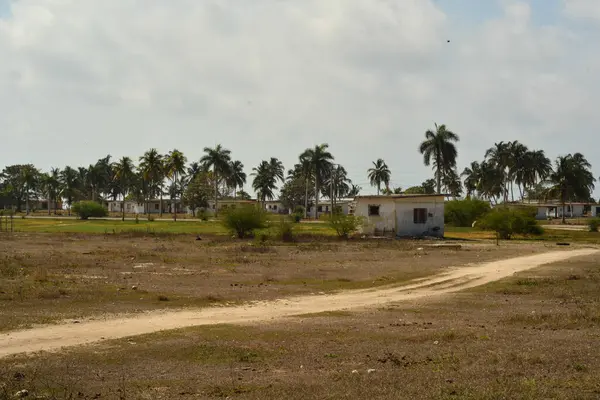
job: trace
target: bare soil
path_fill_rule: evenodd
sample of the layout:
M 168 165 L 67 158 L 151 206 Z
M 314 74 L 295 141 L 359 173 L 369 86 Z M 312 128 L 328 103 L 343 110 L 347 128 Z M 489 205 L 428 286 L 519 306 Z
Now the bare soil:
M 291 317 L 248 326 L 219 325 L 189 328 L 109 341 L 89 347 L 72 348 L 56 354 L 48 353 L 37 356 L 12 356 L 0 360 L 0 376 L 4 376 L 4 390 L 11 395 L 22 388 L 41 398 L 124 399 L 208 399 L 216 398 L 247 399 L 540 399 L 597 399 L 600 395 L 600 353 L 596 346 L 600 333 L 600 256 L 596 253 L 584 257 L 572 258 L 525 271 L 504 279 L 451 294 L 383 305 L 369 310 L 344 310 Z
M 262 244 L 251 241 L 234 241 L 226 238 L 208 237 L 198 241 L 192 235 L 160 235 L 153 237 L 134 235 L 16 234 L 0 241 L 0 330 L 4 331 L 31 327 L 63 320 L 80 320 L 86 318 L 112 318 L 116 315 L 129 315 L 149 311 L 238 304 L 254 300 L 269 300 L 294 296 L 336 292 L 340 290 L 362 289 L 400 283 L 434 274 L 447 268 L 548 251 L 547 247 L 541 244 L 521 245 L 463 244 L 462 250 L 427 248 L 430 243 L 421 241 L 362 240 L 343 242 L 328 238 L 290 244 Z
M 193 326 L 221 324 L 234 324 L 266 321 L 294 315 L 336 311 L 375 306 L 397 301 L 408 301 L 445 294 L 481 285 L 545 264 L 580 256 L 595 254 L 599 251 L 595 249 L 581 249 L 572 251 L 558 251 L 497 261 L 473 266 L 455 268 L 431 278 L 420 279 L 399 287 L 346 291 L 331 295 L 294 297 L 276 301 L 263 301 L 248 305 L 233 307 L 207 308 L 199 311 L 195 310 L 152 313 L 134 317 L 97 321 L 88 321 L 76 324 L 64 324 L 3 334 L 0 334 L 0 357 L 25 352 L 34 352 L 44 350 L 56 350 L 66 346 L 71 346 L 150 333 L 162 330 L 177 329 Z

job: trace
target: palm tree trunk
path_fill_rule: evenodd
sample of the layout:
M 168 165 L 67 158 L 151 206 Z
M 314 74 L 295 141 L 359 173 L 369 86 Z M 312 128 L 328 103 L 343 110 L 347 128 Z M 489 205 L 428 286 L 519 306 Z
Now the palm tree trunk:
M 162 218 L 163 214 L 163 196 L 162 185 L 160 188 L 160 204 L 159 209 L 160 207 L 159 213 L 159 217 Z
M 304 219 L 308 218 L 307 217 L 308 209 L 308 189 L 309 181 L 308 177 L 305 181 L 305 202 L 304 215 Z
M 25 192 L 26 198 L 26 215 L 29 215 L 29 189 L 28 186 Z
M 315 214 L 315 220 L 318 220 L 318 212 L 319 194 L 319 187 L 318 176 L 315 181 L 315 211 L 314 216 Z
M 174 176 L 174 189 L 171 196 L 171 203 L 173 215 L 174 222 L 178 221 L 177 220 L 177 207 L 175 202 L 176 200 L 177 178 L 177 174 L 175 171 Z
M 377 194 L 379 197 L 380 193 L 380 182 L 378 182 L 377 185 Z
M 213 168 L 213 172 L 215 183 L 215 209 L 214 214 L 216 218 L 218 215 L 218 181 L 217 176 L 216 165 L 214 165 Z
M 520 184 L 518 184 L 518 188 L 520 193 L 521 202 L 524 202 L 524 197 L 525 187 L 523 184 L 523 189 L 522 189 Z
M 125 221 L 125 193 L 123 193 L 122 201 L 121 206 L 122 204 L 122 221 Z
M 51 194 L 49 191 L 47 194 L 47 213 L 49 217 L 51 213 Z
M 438 167 L 436 171 L 436 177 L 437 183 L 436 181 L 437 189 L 437 193 L 440 194 L 441 194 L 441 171 L 438 163 Z

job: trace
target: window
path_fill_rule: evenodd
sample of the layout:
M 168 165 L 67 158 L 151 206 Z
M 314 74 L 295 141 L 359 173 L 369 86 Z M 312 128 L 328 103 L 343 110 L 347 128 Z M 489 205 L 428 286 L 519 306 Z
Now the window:
M 272 208 L 273 210 L 277 210 L 277 205 L 273 205 Z
M 368 215 L 371 216 L 379 216 L 380 214 L 380 205 L 369 205 L 368 208 Z
M 427 221 L 427 209 L 425 208 L 415 208 L 414 211 L 414 223 L 417 224 L 425 224 Z
M 322 212 L 322 206 L 318 206 L 318 212 Z
M 154 207 L 155 210 L 159 210 L 159 204 L 155 204 Z

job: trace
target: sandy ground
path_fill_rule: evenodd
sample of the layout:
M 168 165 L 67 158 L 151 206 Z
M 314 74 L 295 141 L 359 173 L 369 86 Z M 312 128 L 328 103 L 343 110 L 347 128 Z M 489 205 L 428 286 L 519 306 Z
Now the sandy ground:
M 543 229 L 556 230 L 577 231 L 588 231 L 589 227 L 585 225 L 559 225 L 555 224 L 553 225 L 542 225 Z
M 11 332 L 0 335 L 0 357 L 23 353 L 58 350 L 63 347 L 73 346 L 173 329 L 204 325 L 225 324 L 239 324 L 265 321 L 295 315 L 376 306 L 387 303 L 412 300 L 441 295 L 484 284 L 507 277 L 515 273 L 575 257 L 591 255 L 599 251 L 595 249 L 581 249 L 572 251 L 558 251 L 487 263 L 480 265 L 449 269 L 448 272 L 429 278 L 420 279 L 403 286 L 341 292 L 337 294 L 295 297 L 274 301 L 252 303 L 244 306 L 207 308 L 199 310 L 189 310 L 162 312 L 152 312 L 133 317 L 108 320 L 96 320 L 47 326 L 33 329 Z

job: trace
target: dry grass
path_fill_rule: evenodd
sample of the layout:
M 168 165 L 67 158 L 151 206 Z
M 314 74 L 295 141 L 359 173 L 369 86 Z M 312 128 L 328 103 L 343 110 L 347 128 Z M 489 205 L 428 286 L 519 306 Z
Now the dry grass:
M 428 302 L 389 305 L 378 310 L 335 312 L 303 315 L 268 324 L 238 327 L 226 325 L 170 331 L 72 349 L 58 354 L 43 354 L 36 357 L 16 357 L 0 360 L 0 380 L 10 396 L 22 389 L 47 398 L 120 399 L 315 399 L 546 399 L 596 399 L 600 397 L 600 354 L 595 343 L 599 340 L 600 280 L 599 255 L 582 260 L 572 260 L 533 270 L 505 280 Z M 348 284 L 365 280 L 366 271 L 374 270 L 376 276 L 418 272 L 429 264 L 428 274 L 442 266 L 542 250 L 537 247 L 518 245 L 497 249 L 485 246 L 453 253 L 444 251 L 416 252 L 414 248 L 423 244 L 407 242 L 332 244 L 323 245 L 273 246 L 275 252 L 257 253 L 239 250 L 240 243 L 202 244 L 200 248 L 176 240 L 174 253 L 163 249 L 160 254 L 173 259 L 168 265 L 180 265 L 186 260 L 205 260 L 202 268 L 210 273 L 182 276 L 197 286 L 205 279 L 217 294 L 226 299 L 238 290 L 221 283 L 207 266 L 233 263 L 229 257 L 253 256 L 250 263 L 236 265 L 238 272 L 227 272 L 227 276 L 259 274 L 280 290 L 311 291 L 302 285 L 278 284 L 290 281 L 300 268 L 307 268 L 306 278 L 320 271 L 332 279 L 352 279 Z M 137 250 L 168 244 L 151 241 L 144 245 L 136 241 Z M 270 295 L 253 287 L 246 295 L 257 297 Z M 125 262 L 134 252 L 128 247 L 119 262 Z M 50 283 L 57 267 L 46 267 Z M 108 243 L 101 246 L 120 248 L 122 244 Z M 15 276 L 10 262 L 5 269 Z
M 194 236 L 132 237 L 82 235 L 17 234 L 9 241 L 0 241 L 0 330 L 20 328 L 63 319 L 78 319 L 96 315 L 132 313 L 161 308 L 200 307 L 218 303 L 235 303 L 258 299 L 270 299 L 293 295 L 362 288 L 398 283 L 437 272 L 443 267 L 500 258 L 508 254 L 529 253 L 544 249 L 540 247 L 523 248 L 480 245 L 468 247 L 462 250 L 440 250 L 416 251 L 422 242 L 398 241 L 337 241 L 302 242 L 284 245 L 275 243 L 266 245 L 220 238 L 196 241 Z
M 597 399 L 600 395 L 600 355 L 595 345 L 599 335 L 597 313 L 582 313 L 565 325 L 562 318 L 578 309 L 599 310 L 600 256 L 585 261 L 566 262 L 432 302 L 415 305 L 398 304 L 366 312 L 325 313 L 295 317 L 269 325 L 242 327 L 222 325 L 153 334 L 31 359 L 19 358 L 2 362 L 6 377 L 14 389 L 25 387 L 44 393 L 45 389 L 39 378 L 52 379 L 57 387 L 69 386 L 86 399 L 101 393 L 102 398 L 117 398 L 122 392 L 131 398 L 170 399 L 174 398 L 299 399 L 390 399 L 400 398 L 437 399 Z M 529 317 L 541 311 L 549 317 Z M 17 386 L 14 376 L 22 377 Z

